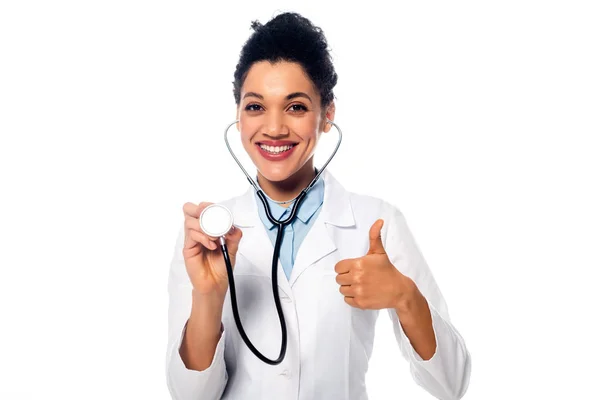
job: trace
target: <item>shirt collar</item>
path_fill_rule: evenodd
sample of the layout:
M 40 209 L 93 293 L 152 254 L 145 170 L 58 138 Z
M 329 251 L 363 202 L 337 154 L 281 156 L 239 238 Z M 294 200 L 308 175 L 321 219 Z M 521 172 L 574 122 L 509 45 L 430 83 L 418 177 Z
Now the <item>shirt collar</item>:
M 306 197 L 301 204 L 297 213 L 297 218 L 307 225 L 309 219 L 311 218 L 322 204 L 324 196 L 324 183 L 323 178 L 321 175 L 316 183 L 308 192 Z M 290 215 L 292 207 L 286 208 L 276 203 L 265 194 L 272 215 L 276 220 L 281 220 L 284 215 Z M 267 216 L 266 212 L 260 199 L 255 191 L 256 202 L 260 218 L 264 225 L 270 230 L 274 228 L 275 224 L 271 223 Z

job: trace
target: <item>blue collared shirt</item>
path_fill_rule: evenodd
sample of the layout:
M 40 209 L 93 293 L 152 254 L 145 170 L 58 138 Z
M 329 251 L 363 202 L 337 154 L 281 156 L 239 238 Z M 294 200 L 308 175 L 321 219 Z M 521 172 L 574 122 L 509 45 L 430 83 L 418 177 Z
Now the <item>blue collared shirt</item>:
M 279 258 L 286 275 L 289 280 L 296 256 L 300 245 L 316 219 L 322 207 L 324 195 L 324 185 L 323 178 L 320 176 L 315 185 L 310 190 L 300 206 L 296 217 L 292 222 L 284 228 L 284 233 Z M 261 201 L 255 192 L 256 201 L 260 218 L 265 227 L 274 247 L 277 234 L 276 225 L 270 222 L 265 211 Z M 286 208 L 276 203 L 266 195 L 272 216 L 277 220 L 285 219 L 291 212 L 292 207 Z

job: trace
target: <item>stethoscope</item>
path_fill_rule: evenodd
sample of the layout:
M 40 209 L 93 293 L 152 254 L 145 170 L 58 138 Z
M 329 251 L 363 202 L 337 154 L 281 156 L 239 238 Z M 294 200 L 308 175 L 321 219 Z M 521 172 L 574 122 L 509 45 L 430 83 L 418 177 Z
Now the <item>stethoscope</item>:
M 296 216 L 300 206 L 310 190 L 316 183 L 323 172 L 336 153 L 341 143 L 342 133 L 339 127 L 327 118 L 327 122 L 335 127 L 339 136 L 337 144 L 332 154 L 307 187 L 300 192 L 293 200 L 278 202 L 280 204 L 293 202 L 291 214 L 284 221 L 279 221 L 274 218 L 269 207 L 266 195 L 250 176 L 235 155 L 228 142 L 228 131 L 238 120 L 228 125 L 225 131 L 224 138 L 229 152 L 254 188 L 264 207 L 267 216 L 271 223 L 278 227 L 272 262 L 272 290 L 281 327 L 282 337 L 281 349 L 278 358 L 274 360 L 269 359 L 259 352 L 246 335 L 239 316 L 232 267 L 224 237 L 233 225 L 233 215 L 226 207 L 220 204 L 213 204 L 205 208 L 199 217 L 200 227 L 207 235 L 219 238 L 221 249 L 227 269 L 230 294 L 234 319 L 238 330 L 243 340 L 250 350 L 262 361 L 271 365 L 276 365 L 282 362 L 285 355 L 287 344 L 287 331 L 279 296 L 278 294 L 277 277 L 279 254 L 285 226 L 289 225 Z

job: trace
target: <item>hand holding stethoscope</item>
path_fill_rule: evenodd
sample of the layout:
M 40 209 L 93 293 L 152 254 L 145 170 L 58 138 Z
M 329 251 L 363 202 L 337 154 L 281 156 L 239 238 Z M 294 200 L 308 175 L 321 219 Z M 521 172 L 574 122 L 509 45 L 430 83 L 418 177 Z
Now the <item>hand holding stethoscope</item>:
M 184 226 L 185 236 L 183 248 L 183 255 L 186 269 L 194 289 L 198 293 L 202 295 L 215 295 L 224 299 L 228 288 L 228 276 L 226 264 L 220 246 L 220 242 L 225 241 L 228 254 L 232 266 L 234 266 L 239 243 L 242 237 L 242 231 L 233 225 L 229 231 L 229 225 L 218 226 L 231 217 L 226 215 L 220 216 L 218 211 L 227 212 L 223 209 L 213 210 L 215 221 L 205 220 L 210 226 L 211 232 L 216 232 L 217 236 L 211 236 L 203 230 L 199 221 L 200 216 L 204 210 L 212 205 L 212 203 L 204 202 L 197 205 L 192 203 L 186 203 L 183 208 L 185 219 Z

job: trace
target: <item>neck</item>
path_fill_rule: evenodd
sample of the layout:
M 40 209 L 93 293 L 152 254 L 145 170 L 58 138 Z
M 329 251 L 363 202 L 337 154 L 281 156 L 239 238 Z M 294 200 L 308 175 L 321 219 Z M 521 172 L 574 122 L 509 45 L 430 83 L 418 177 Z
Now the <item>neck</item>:
M 310 160 L 298 171 L 284 181 L 269 181 L 258 171 L 258 183 L 261 188 L 268 197 L 276 201 L 284 201 L 291 200 L 298 196 L 302 190 L 308 186 L 316 174 L 313 165 L 312 160 Z M 284 207 L 288 207 L 293 203 L 280 204 Z

